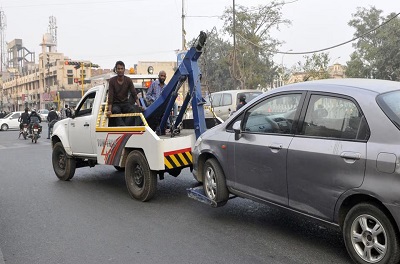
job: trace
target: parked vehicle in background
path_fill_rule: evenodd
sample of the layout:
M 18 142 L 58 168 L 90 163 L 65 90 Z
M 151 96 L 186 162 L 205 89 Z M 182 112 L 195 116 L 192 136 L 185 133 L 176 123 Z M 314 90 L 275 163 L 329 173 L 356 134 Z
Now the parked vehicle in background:
M 263 93 L 262 91 L 254 90 L 227 90 L 225 91 L 215 92 L 210 94 L 210 96 L 206 96 L 205 99 L 207 101 L 206 106 L 212 106 L 215 115 L 225 121 L 230 116 L 231 112 L 236 111 L 236 107 L 239 102 L 240 95 L 246 95 L 246 102 L 250 102 L 251 100 L 255 98 L 259 95 Z
M 23 112 L 24 111 L 18 111 L 16 112 L 12 112 L 5 116 L 4 118 L 0 119 L 0 130 L 2 131 L 6 131 L 9 129 L 20 129 L 19 124 L 20 126 L 18 119 Z
M 44 109 L 40 109 L 39 108 L 38 113 L 40 116 L 43 122 L 47 122 L 47 118 L 49 111 L 50 110 Z
M 227 203 L 230 194 L 274 205 L 336 225 L 341 228 L 348 253 L 356 263 L 399 263 L 400 257 L 399 231 L 400 219 L 400 82 L 365 79 L 338 79 L 306 82 L 284 86 L 264 94 L 240 109 L 222 124 L 206 131 L 197 139 L 193 153 L 193 173 L 196 180 L 203 183 L 205 195 L 218 207 Z

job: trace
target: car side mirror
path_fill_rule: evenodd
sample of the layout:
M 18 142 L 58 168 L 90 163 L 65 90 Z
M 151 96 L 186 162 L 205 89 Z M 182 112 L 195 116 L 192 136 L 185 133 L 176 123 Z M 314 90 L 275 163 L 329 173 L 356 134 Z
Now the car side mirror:
M 240 120 L 238 121 L 237 121 L 234 123 L 232 128 L 233 128 L 235 136 L 235 140 L 239 140 L 241 136 L 241 128 L 240 130 L 241 124 L 241 120 Z

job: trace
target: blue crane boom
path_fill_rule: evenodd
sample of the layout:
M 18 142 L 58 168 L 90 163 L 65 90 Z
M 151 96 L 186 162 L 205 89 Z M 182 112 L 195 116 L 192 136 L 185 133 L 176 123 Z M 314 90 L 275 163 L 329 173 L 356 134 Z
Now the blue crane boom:
M 201 89 L 201 73 L 198 64 L 198 60 L 202 53 L 207 37 L 205 32 L 201 31 L 200 34 L 195 43 L 186 54 L 181 64 L 179 65 L 170 81 L 163 89 L 159 98 L 146 108 L 144 115 L 150 126 L 158 133 L 163 134 L 163 128 L 165 128 L 179 91 L 179 90 L 187 79 L 188 80 L 189 90 L 186 94 L 178 116 L 171 125 L 171 131 L 175 128 L 182 122 L 184 114 L 190 102 L 192 107 L 194 127 L 196 139 L 207 129 L 206 124 L 204 110 L 203 106 L 205 102 L 202 96 Z

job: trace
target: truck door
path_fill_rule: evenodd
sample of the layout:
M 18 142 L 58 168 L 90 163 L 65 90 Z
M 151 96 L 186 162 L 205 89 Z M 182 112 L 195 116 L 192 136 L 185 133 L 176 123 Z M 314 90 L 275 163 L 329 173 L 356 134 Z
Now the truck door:
M 83 100 L 80 103 L 77 108 L 73 118 L 68 122 L 69 128 L 69 140 L 71 147 L 75 154 L 79 153 L 84 154 L 95 154 L 92 140 L 95 130 L 94 124 L 96 119 L 94 115 L 93 107 L 94 101 L 96 94 L 96 90 L 91 93 L 87 94 Z

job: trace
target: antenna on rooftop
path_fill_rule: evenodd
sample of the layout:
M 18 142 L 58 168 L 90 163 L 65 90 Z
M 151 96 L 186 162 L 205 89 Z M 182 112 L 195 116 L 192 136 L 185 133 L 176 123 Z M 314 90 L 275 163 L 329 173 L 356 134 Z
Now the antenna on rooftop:
M 1 8 L 0 10 L 0 72 L 4 72 L 2 71 L 6 69 L 7 62 L 6 61 L 6 51 L 5 34 L 5 30 L 7 26 L 6 21 L 6 17 L 4 12 Z
M 53 43 L 55 46 L 54 51 L 57 51 L 57 32 L 56 17 L 52 16 L 49 17 L 49 22 L 48 31 L 52 37 Z

